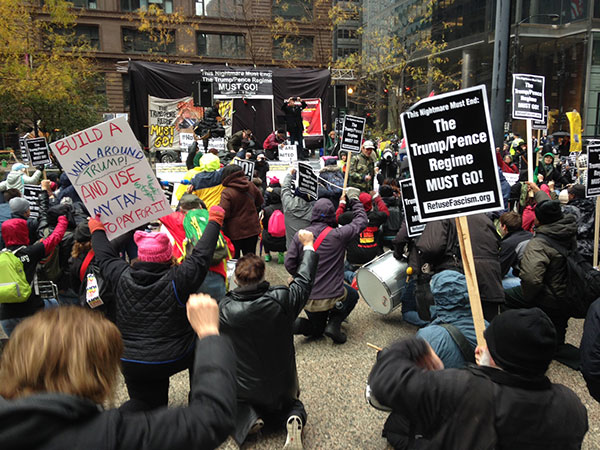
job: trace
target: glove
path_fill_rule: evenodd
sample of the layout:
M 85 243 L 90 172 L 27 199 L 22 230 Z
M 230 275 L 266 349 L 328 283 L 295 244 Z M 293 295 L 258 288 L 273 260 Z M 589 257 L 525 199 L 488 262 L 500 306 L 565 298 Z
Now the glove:
M 221 206 L 215 205 L 216 206 L 212 206 L 209 210 L 209 221 L 213 221 L 217 223 L 222 227 L 225 216 L 225 211 Z
M 359 200 L 360 190 L 356 188 L 352 187 L 348 187 L 346 191 L 346 197 L 350 200 Z
M 100 214 L 97 214 L 95 218 L 89 218 L 88 220 L 88 224 L 90 231 L 92 234 L 96 231 L 99 230 L 105 231 L 105 230 L 104 226 L 100 220 Z

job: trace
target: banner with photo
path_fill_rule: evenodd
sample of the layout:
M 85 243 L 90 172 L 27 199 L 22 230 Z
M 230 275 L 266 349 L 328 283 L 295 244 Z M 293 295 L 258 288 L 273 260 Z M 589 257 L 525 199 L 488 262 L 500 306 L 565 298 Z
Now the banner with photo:
M 304 99 L 308 107 L 302 110 L 302 119 L 304 127 L 304 136 L 323 136 L 323 127 L 321 107 L 321 99 Z
M 194 124 L 203 118 L 203 108 L 194 106 L 193 98 L 191 96 L 178 99 L 164 99 L 151 96 L 148 96 L 148 122 L 149 148 L 151 152 L 166 150 L 179 150 L 188 143 L 190 133 L 193 137 L 193 128 Z M 184 139 L 181 139 L 182 135 L 184 135 Z

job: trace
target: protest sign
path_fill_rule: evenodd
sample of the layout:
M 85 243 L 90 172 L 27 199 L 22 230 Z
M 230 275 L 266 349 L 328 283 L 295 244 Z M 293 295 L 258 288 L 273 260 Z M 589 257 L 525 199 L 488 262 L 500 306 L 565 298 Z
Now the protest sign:
M 512 186 L 513 185 L 519 181 L 519 176 L 521 176 L 517 173 L 511 173 L 503 172 L 503 175 L 508 183 Z
M 323 136 L 323 125 L 321 107 L 321 99 L 318 98 L 310 99 L 303 99 L 307 105 L 307 107 L 301 111 L 301 113 L 304 129 L 303 136 Z
M 188 170 L 185 163 L 156 163 L 156 176 L 159 180 L 163 181 L 167 181 L 177 183 L 182 181 L 184 177 Z
M 188 150 L 191 145 L 193 145 L 194 141 L 195 141 L 193 133 L 180 133 L 179 136 L 179 140 L 180 148 L 183 150 Z
M 318 195 L 318 175 L 314 171 L 309 163 L 301 162 L 298 163 L 297 178 L 297 187 L 298 191 L 304 194 L 310 195 L 311 197 L 316 199 Z
M 25 142 L 27 149 L 28 154 L 28 158 L 30 165 L 35 166 L 50 164 L 51 162 L 50 154 L 46 138 L 42 137 L 37 138 L 29 139 L 28 138 Z
M 544 116 L 542 121 L 534 120 L 532 123 L 532 129 L 537 130 L 547 130 L 548 126 L 548 117 L 549 107 L 545 105 L 544 110 Z
M 587 152 L 587 168 L 586 197 L 596 197 L 596 203 L 594 227 L 595 229 L 594 237 L 593 260 L 594 267 L 598 267 L 598 251 L 600 235 L 600 144 L 596 144 L 592 145 L 588 145 Z
M 513 119 L 534 120 L 542 121 L 545 104 L 544 101 L 544 90 L 545 78 L 544 76 L 524 74 L 513 74 L 513 80 L 512 103 L 513 107 L 512 114 Z
M 420 222 L 417 208 L 416 207 L 416 200 L 414 194 L 412 179 L 405 179 L 400 181 L 400 185 L 404 215 L 406 223 L 408 236 L 412 238 L 421 235 L 425 227 L 425 224 Z
M 27 151 L 26 141 L 26 137 L 23 137 L 19 138 L 19 144 L 21 160 L 25 163 L 28 163 L 29 159 Z
M 193 139 L 193 125 L 204 117 L 202 108 L 193 106 L 193 97 L 185 97 L 177 99 L 164 99 L 151 96 L 148 96 L 148 131 L 149 135 L 148 144 L 150 152 L 172 150 L 178 150 L 183 147 L 183 143 L 189 142 L 189 134 Z M 181 135 L 186 133 L 188 137 L 183 137 L 183 142 Z
M 113 239 L 127 232 L 170 213 L 171 208 L 133 132 L 124 118 L 116 118 L 81 131 L 51 144 L 51 148 L 91 215 L 99 214 L 109 239 Z
M 266 98 L 271 99 L 273 94 L 272 71 L 268 70 L 239 70 L 226 68 L 228 69 L 208 70 L 201 70 L 201 81 L 212 83 L 213 92 L 214 98 Z
M 209 149 L 213 148 L 219 151 L 220 152 L 224 152 L 226 151 L 226 147 L 225 138 L 209 138 L 208 140 L 207 149 Z
M 577 111 L 573 110 L 573 111 L 565 113 L 569 121 L 570 129 L 570 152 L 582 152 L 582 137 L 581 116 Z
M 241 159 L 237 157 L 233 159 L 233 163 L 242 167 L 246 176 L 247 176 L 249 180 L 252 180 L 254 172 L 255 161 L 249 160 Z
M 424 222 L 502 209 L 503 203 L 497 169 L 495 152 L 486 95 L 484 86 L 475 87 L 424 99 L 417 103 L 413 109 L 402 114 L 401 118 L 403 131 L 407 144 L 409 160 L 420 219 Z
M 297 161 L 297 144 L 283 144 L 279 146 L 278 156 L 279 162 L 285 162 L 291 164 Z
M 350 152 L 360 152 L 364 130 L 366 122 L 366 118 L 357 117 L 355 116 L 345 115 L 344 120 L 340 150 Z
M 42 189 L 40 185 L 33 185 L 25 184 L 24 187 L 23 197 L 29 201 L 30 205 L 30 218 L 38 219 L 40 214 L 39 201 Z

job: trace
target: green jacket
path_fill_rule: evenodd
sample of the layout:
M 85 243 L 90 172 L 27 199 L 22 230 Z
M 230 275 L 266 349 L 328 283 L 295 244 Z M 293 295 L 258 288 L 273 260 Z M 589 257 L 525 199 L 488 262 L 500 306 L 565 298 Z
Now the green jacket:
M 353 155 L 351 159 L 349 170 L 350 170 L 348 178 L 348 186 L 357 188 L 365 192 L 369 192 L 373 190 L 374 168 L 375 166 L 373 157 L 367 157 L 361 152 L 357 155 Z M 371 179 L 367 181 L 365 177 L 370 174 Z
M 562 219 L 550 224 L 537 226 L 534 238 L 530 240 L 525 249 L 523 257 L 520 263 L 520 276 L 524 300 L 534 306 L 544 306 L 556 309 L 560 308 L 561 300 L 566 295 L 567 285 L 567 274 L 566 261 L 552 244 L 537 235 L 545 235 L 561 243 L 564 247 L 569 248 L 576 245 L 577 224 L 574 216 L 566 213 Z M 542 197 L 547 198 L 546 194 L 541 191 L 536 194 L 536 201 Z

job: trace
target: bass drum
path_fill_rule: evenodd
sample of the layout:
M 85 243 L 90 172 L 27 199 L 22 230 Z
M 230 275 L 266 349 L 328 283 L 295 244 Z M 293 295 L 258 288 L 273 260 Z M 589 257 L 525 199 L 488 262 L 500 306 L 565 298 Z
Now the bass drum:
M 393 255 L 393 251 L 390 250 L 382 255 L 359 268 L 356 274 L 356 280 L 361 295 L 369 306 L 376 312 L 383 314 L 388 314 L 401 305 L 401 297 L 406 284 L 408 263 L 404 261 L 398 261 Z

